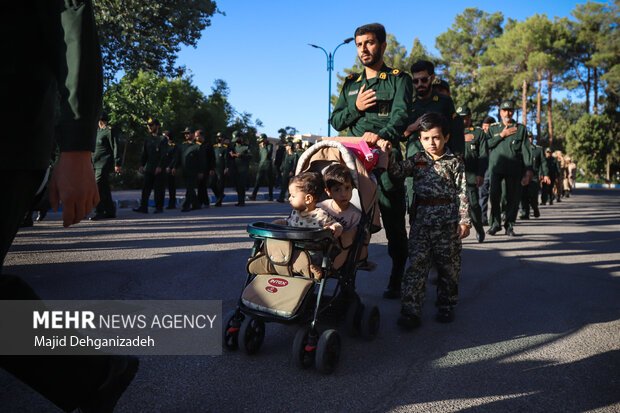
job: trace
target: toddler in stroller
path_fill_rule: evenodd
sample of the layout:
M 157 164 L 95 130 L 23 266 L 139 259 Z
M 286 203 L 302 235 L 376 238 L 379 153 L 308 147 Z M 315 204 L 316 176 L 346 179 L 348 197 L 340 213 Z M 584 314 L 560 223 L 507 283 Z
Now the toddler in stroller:
M 248 225 L 248 232 L 255 241 L 247 267 L 247 278 L 237 308 L 224 319 L 223 344 L 226 349 L 242 348 L 249 354 L 257 352 L 264 340 L 265 322 L 302 323 L 295 337 L 292 350 L 294 363 L 299 367 L 306 368 L 315 363 L 320 372 L 329 373 L 336 367 L 340 352 L 340 336 L 334 328 L 319 333 L 316 319 L 336 315 L 345 319 L 347 331 L 352 335 L 361 335 L 368 340 L 377 336 L 380 322 L 379 310 L 376 306 L 364 306 L 355 290 L 355 279 L 358 262 L 366 258 L 371 229 L 375 229 L 376 184 L 360 162 L 340 142 L 326 141 L 314 145 L 301 156 L 297 168 L 297 175 L 302 183 L 306 176 L 312 182 L 319 181 L 322 192 L 322 179 L 318 171 L 323 171 L 334 163 L 345 165 L 351 172 L 355 188 L 352 202 L 360 212 L 359 222 L 339 237 L 342 226 L 323 210 L 314 206 L 321 195 L 318 190 L 312 190 L 291 182 L 291 204 L 294 208 L 288 219 L 275 222 L 289 226 L 258 222 Z M 337 280 L 331 295 L 326 293 L 325 287 L 327 280 Z

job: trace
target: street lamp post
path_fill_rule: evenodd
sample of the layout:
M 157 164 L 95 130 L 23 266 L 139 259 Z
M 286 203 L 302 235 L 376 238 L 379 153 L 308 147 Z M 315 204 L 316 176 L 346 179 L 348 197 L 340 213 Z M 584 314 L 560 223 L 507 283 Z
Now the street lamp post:
M 334 69 L 334 58 L 335 54 L 339 47 L 350 42 L 355 39 L 352 37 L 345 40 L 336 47 L 332 53 L 328 53 L 323 47 L 312 44 L 308 44 L 312 47 L 320 49 L 325 53 L 327 60 L 327 68 L 329 80 L 328 99 L 328 132 L 327 137 L 331 136 L 331 126 L 330 122 L 331 118 L 331 84 L 332 72 Z

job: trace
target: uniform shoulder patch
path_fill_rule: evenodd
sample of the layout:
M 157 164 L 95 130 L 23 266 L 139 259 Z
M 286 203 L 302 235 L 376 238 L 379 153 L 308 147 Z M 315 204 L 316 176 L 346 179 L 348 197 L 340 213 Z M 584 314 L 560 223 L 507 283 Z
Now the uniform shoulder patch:
M 346 79 L 351 80 L 349 79 L 353 79 L 354 76 L 355 75 L 351 74 L 347 76 Z
M 393 69 L 391 73 L 393 75 L 397 75 L 401 74 L 401 71 L 398 69 Z
M 385 72 L 381 72 L 383 73 L 380 73 L 379 78 L 383 80 L 387 78 L 387 74 Z
M 453 119 L 457 117 L 458 115 L 455 113 L 453 113 L 452 116 Z
M 433 101 L 438 101 L 439 99 L 438 95 L 436 95 L 433 97 Z

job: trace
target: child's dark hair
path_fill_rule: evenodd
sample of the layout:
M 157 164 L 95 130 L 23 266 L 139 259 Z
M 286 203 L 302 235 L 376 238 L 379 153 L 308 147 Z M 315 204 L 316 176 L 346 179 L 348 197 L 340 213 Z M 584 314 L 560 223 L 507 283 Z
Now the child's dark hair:
M 349 169 L 343 165 L 339 164 L 333 164 L 328 167 L 323 174 L 323 178 L 326 188 L 330 190 L 336 185 L 343 185 L 347 183 L 353 184 L 353 179 L 351 173 Z
M 322 177 L 320 173 L 316 172 L 305 172 L 291 178 L 289 185 L 295 185 L 301 189 L 304 192 L 311 195 L 318 201 L 322 197 L 324 190 L 324 185 Z
M 445 136 L 449 134 L 450 130 L 448 122 L 445 117 L 441 114 L 436 112 L 425 113 L 419 120 L 420 131 L 428 131 L 438 126 L 442 131 L 443 135 Z

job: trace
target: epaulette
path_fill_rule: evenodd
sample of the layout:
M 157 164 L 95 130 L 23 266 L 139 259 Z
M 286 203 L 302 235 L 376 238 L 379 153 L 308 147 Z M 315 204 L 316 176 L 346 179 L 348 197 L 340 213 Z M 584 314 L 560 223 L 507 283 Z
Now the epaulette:
M 437 101 L 439 100 L 439 96 L 438 95 L 434 95 L 433 97 L 433 101 Z
M 401 70 L 397 69 L 393 69 L 390 73 L 391 75 L 398 76 L 402 75 L 403 72 Z
M 198 141 L 193 142 L 197 144 L 200 146 L 202 145 L 202 142 Z
M 173 142 L 168 142 L 168 146 L 175 146 L 175 143 Z
M 387 78 L 387 74 L 385 72 L 381 72 L 379 75 L 379 78 L 383 80 L 385 80 Z
M 107 127 L 108 130 L 112 130 L 112 128 L 109 124 Z
M 501 122 L 496 122 L 494 123 L 493 123 L 489 126 L 493 126 L 501 124 L 499 123 Z

